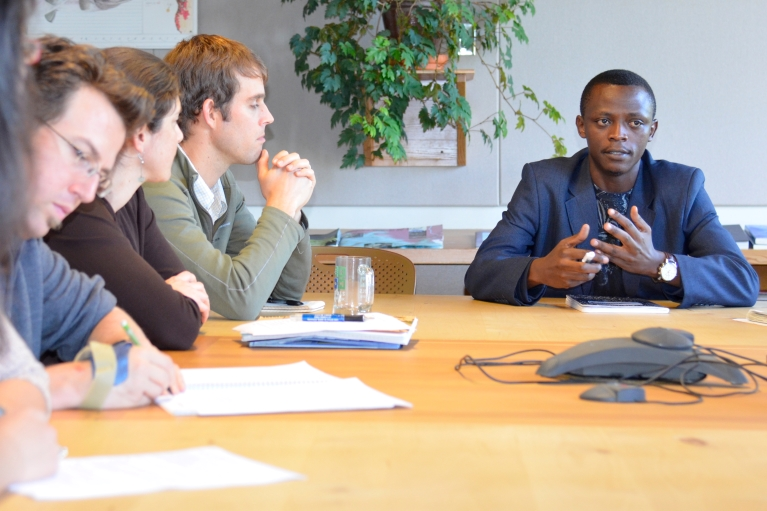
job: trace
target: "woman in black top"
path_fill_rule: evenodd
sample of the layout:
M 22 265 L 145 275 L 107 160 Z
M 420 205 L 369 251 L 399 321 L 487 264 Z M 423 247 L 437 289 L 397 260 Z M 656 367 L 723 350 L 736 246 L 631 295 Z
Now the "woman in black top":
M 169 180 L 177 145 L 182 137 L 177 121 L 180 110 L 178 81 L 170 68 L 154 55 L 132 48 L 110 48 L 102 52 L 108 61 L 126 74 L 131 81 L 147 90 L 155 99 L 155 112 L 151 121 L 129 137 L 109 181 L 102 184 L 103 191 L 93 203 L 82 205 L 64 220 L 61 230 L 51 232 L 45 239 L 50 247 L 64 256 L 73 268 L 91 275 L 102 275 L 106 288 L 117 297 L 117 304 L 132 316 L 155 346 L 161 349 L 189 349 L 194 342 L 210 311 L 209 299 L 203 285 L 183 265 L 157 226 L 153 212 L 146 202 L 140 184 L 145 181 L 156 182 Z

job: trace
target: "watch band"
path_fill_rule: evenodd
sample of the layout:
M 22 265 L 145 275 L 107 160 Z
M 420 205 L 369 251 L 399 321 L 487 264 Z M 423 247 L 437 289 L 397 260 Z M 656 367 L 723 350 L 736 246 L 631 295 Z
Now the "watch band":
M 657 269 L 657 276 L 653 279 L 657 282 L 662 283 L 666 283 L 672 281 L 678 274 L 678 264 L 674 255 L 664 251 L 664 260 Z M 674 275 L 670 280 L 666 280 L 663 276 L 664 269 L 668 266 L 674 266 Z

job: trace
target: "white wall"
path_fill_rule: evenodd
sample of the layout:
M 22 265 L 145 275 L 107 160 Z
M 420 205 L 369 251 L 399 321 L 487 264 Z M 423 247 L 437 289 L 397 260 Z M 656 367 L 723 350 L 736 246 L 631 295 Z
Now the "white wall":
M 537 15 L 524 21 L 531 45 L 516 45 L 514 74 L 516 85 L 527 84 L 558 107 L 568 122 L 552 131 L 564 137 L 571 154 L 584 146 L 573 127 L 581 90 L 590 77 L 606 69 L 620 67 L 635 70 L 648 80 L 656 92 L 660 130 L 649 148 L 655 157 L 702 167 L 707 178 L 707 188 L 725 223 L 767 223 L 767 173 L 760 149 L 767 139 L 767 102 L 763 98 L 763 84 L 767 75 L 767 45 L 760 26 L 767 17 L 767 1 L 745 0 L 724 3 L 711 0 L 643 0 L 537 0 Z M 277 121 L 269 128 L 267 148 L 272 152 L 284 148 L 298 151 L 311 160 L 319 181 L 308 209 L 313 227 L 395 227 L 442 223 L 449 228 L 487 228 L 493 226 L 517 185 L 523 163 L 548 157 L 553 152 L 547 139 L 532 125 L 523 133 L 514 132 L 490 152 L 477 135 L 469 144 L 466 168 L 387 168 L 339 169 L 343 150 L 336 148 L 337 131 L 330 130 L 331 109 L 319 104 L 318 96 L 301 88 L 288 45 L 289 38 L 309 24 L 322 24 L 320 15 L 305 21 L 301 16 L 302 3 L 258 2 L 251 0 L 200 0 L 200 32 L 222 34 L 246 43 L 264 58 L 270 70 L 266 99 Z M 460 67 L 476 67 L 477 75 L 466 89 L 476 120 L 485 117 L 499 102 L 476 57 L 465 57 Z M 236 172 L 251 205 L 263 204 L 252 169 L 240 168 Z
M 578 137 L 574 124 L 582 88 L 591 77 L 606 69 L 625 68 L 639 73 L 652 85 L 657 99 L 659 131 L 648 147 L 654 157 L 700 167 L 706 175 L 708 192 L 716 205 L 767 205 L 767 164 L 760 149 L 767 139 L 767 102 L 764 95 L 767 78 L 767 42 L 762 25 L 767 17 L 767 3 L 762 0 L 741 0 L 726 2 L 710 0 L 578 0 L 537 0 L 537 15 L 525 23 L 531 44 L 519 48 L 515 58 L 516 83 L 526 83 L 557 106 L 567 118 L 567 129 L 556 131 L 566 138 L 568 148 L 573 152 L 585 146 Z M 502 147 L 502 197 L 508 201 L 520 177 L 522 164 L 539 158 L 549 148 L 538 134 L 529 129 L 525 134 L 509 137 Z

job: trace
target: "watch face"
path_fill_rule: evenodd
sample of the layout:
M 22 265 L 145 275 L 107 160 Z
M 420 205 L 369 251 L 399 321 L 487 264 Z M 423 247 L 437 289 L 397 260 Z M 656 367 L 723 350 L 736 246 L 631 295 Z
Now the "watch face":
M 660 273 L 661 278 L 665 281 L 668 282 L 672 281 L 677 275 L 677 269 L 676 265 L 671 262 L 667 262 L 661 266 Z

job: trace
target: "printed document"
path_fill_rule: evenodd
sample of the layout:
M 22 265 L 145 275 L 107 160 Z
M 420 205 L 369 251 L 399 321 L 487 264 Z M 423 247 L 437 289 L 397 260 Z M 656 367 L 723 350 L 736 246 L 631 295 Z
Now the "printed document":
M 186 383 L 186 391 L 180 394 L 158 398 L 157 403 L 172 415 L 198 415 L 203 416 L 332 411 L 384 409 L 399 407 L 413 407 L 410 403 L 387 395 L 368 386 L 356 378 L 339 378 L 323 372 L 304 362 L 277 366 L 189 369 L 181 370 Z
M 181 450 L 141 454 L 71 458 L 63 459 L 55 476 L 37 481 L 15 484 L 10 487 L 11 491 L 38 500 L 49 501 L 115 497 L 171 490 L 196 490 L 243 486 L 262 485 L 304 479 L 302 475 L 265 464 L 234 454 L 215 445 Z

